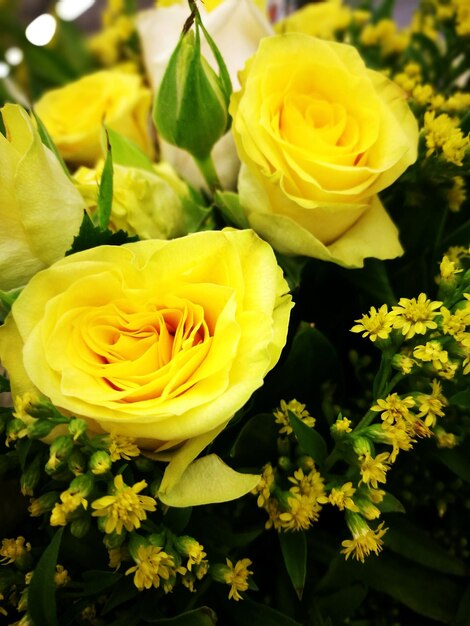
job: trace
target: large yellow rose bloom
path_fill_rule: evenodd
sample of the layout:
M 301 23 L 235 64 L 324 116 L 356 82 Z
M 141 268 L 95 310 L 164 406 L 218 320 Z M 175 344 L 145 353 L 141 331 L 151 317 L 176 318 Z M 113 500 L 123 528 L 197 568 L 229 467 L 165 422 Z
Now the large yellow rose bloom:
M 111 432 L 137 438 L 141 446 L 161 451 L 202 436 L 204 443 L 211 439 L 247 401 L 277 361 L 286 339 L 291 302 L 287 285 L 270 246 L 250 230 L 240 231 L 228 229 L 223 231 L 205 231 L 169 241 L 157 240 L 142 241 L 121 246 L 102 246 L 69 256 L 34 277 L 16 300 L 4 326 L 0 328 L 0 360 L 10 374 L 13 395 L 35 388 L 63 412 L 86 418 L 92 430 Z
M 94 165 L 97 160 L 102 157 L 101 136 L 103 124 L 132 140 L 149 156 L 153 156 L 149 117 L 151 102 L 151 91 L 142 85 L 141 76 L 115 69 L 100 71 L 87 75 L 62 87 L 48 91 L 35 103 L 35 109 L 64 158 L 69 162 L 79 164 Z
M 376 194 L 396 180 L 417 157 L 418 127 L 400 88 L 380 73 L 367 69 L 355 48 L 349 45 L 325 41 L 300 33 L 290 33 L 264 39 L 240 76 L 242 88 L 232 96 L 233 131 L 239 155 L 243 164 L 239 179 L 240 199 L 251 226 L 282 253 L 305 255 L 349 266 L 362 266 L 365 257 L 394 258 L 402 253 L 397 231 Z
M 33 121 L 21 106 L 8 103 L 0 110 L 7 135 L 0 134 L 0 289 L 7 291 L 11 289 L 22 287 L 33 275 L 63 257 L 78 233 L 83 216 L 85 206 L 83 200 L 64 171 L 56 156 L 42 143 Z

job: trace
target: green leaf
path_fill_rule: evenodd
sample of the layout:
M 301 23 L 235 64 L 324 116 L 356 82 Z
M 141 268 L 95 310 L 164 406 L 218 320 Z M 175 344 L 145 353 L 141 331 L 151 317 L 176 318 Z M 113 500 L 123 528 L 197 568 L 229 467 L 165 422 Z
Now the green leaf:
M 178 535 L 182 533 L 187 526 L 191 518 L 192 512 L 192 507 L 188 507 L 184 508 L 170 508 L 165 514 L 165 526 L 171 529 L 174 533 Z
M 199 230 L 203 230 L 203 225 L 205 221 L 209 216 L 211 214 L 212 208 L 204 205 L 202 198 L 194 189 L 191 189 L 189 197 L 182 197 L 181 200 L 185 223 L 184 230 L 188 233 L 198 232 Z
M 356 583 L 344 587 L 334 592 L 324 596 L 315 596 L 315 603 L 325 621 L 328 617 L 334 624 L 340 624 L 344 623 L 346 619 L 350 618 L 356 610 L 360 607 L 366 596 L 368 591 L 367 586 L 361 583 Z
M 89 216 L 85 213 L 78 235 L 75 237 L 70 249 L 66 254 L 67 256 L 74 253 L 102 245 L 121 245 L 126 243 L 138 241 L 138 237 L 131 237 L 124 231 L 120 230 L 114 233 L 108 229 L 103 230 L 99 227 L 94 225 Z
M 160 618 L 152 619 L 146 616 L 146 622 L 153 623 L 162 626 L 214 626 L 217 622 L 217 616 L 213 610 L 210 607 L 204 606 L 203 607 L 183 613 L 175 617 L 162 619 Z
M 113 159 L 111 147 L 108 138 L 107 143 L 108 147 L 102 173 L 98 192 L 96 216 L 98 224 L 101 230 L 106 230 L 108 226 L 110 218 L 113 200 Z M 106 130 L 106 136 L 108 135 Z
M 295 414 L 290 411 L 288 411 L 289 420 L 299 444 L 309 456 L 311 456 L 316 463 L 321 466 L 326 458 L 327 454 L 327 446 L 322 436 L 316 431 L 302 422 Z
M 385 304 L 391 305 L 396 304 L 397 299 L 395 295 L 389 279 L 385 263 L 377 259 L 366 259 L 363 268 L 359 269 L 348 270 L 346 276 L 348 280 L 364 293 L 371 297 L 375 303 Z
M 457 576 L 466 576 L 466 564 L 450 554 L 434 541 L 423 533 L 421 529 L 404 517 L 394 517 L 384 538 L 385 544 L 394 552 L 403 556 L 415 562 L 440 572 Z
M 468 626 L 470 623 L 470 584 L 465 591 L 460 601 L 455 619 L 452 622 L 452 626 Z
M 301 626 L 301 624 L 288 616 L 266 605 L 257 603 L 247 598 L 241 602 L 235 603 L 230 608 L 231 614 L 235 619 L 234 623 L 242 625 L 259 625 L 263 624 L 271 626 Z
M 18 288 L 7 291 L 0 290 L 0 307 L 6 314 L 10 311 L 13 304 L 22 291 L 22 288 Z
M 403 505 L 396 497 L 389 493 L 385 493 L 385 494 L 381 502 L 377 504 L 377 508 L 383 513 L 396 513 L 394 512 L 402 513 L 406 513 L 405 509 Z
M 456 405 L 470 410 L 470 390 L 465 390 L 459 392 L 455 394 L 449 398 L 449 405 Z
M 239 197 L 237 193 L 228 191 L 222 192 L 217 190 L 214 196 L 215 205 L 229 224 L 237 227 L 241 229 L 249 228 L 249 224 L 245 214 L 241 207 Z
M 136 597 L 139 593 L 133 582 L 133 576 L 128 576 L 126 577 L 122 577 L 111 589 L 111 593 L 102 611 L 102 615 L 109 614 L 112 610 L 121 605 Z
M 302 324 L 294 339 L 286 360 L 276 369 L 265 384 L 256 394 L 255 401 L 271 407 L 283 399 L 288 401 L 294 398 L 307 405 L 308 410 L 315 416 L 315 412 L 322 412 L 323 386 L 327 381 L 337 381 L 341 374 L 341 365 L 334 347 L 323 333 L 307 324 Z
M 452 449 L 441 449 L 435 453 L 434 457 L 447 467 L 458 476 L 465 481 L 470 483 L 470 460 L 466 446 L 462 445 Z
M 198 14 L 197 21 L 203 32 L 207 42 L 213 54 L 219 69 L 219 77 L 221 86 L 224 93 L 227 107 L 228 107 L 232 90 L 232 85 L 229 72 L 222 56 L 216 44 L 204 26 Z M 231 123 L 231 119 L 229 115 L 228 117 L 226 131 L 229 130 Z
M 91 570 L 83 573 L 84 586 L 83 589 L 83 595 L 93 595 L 101 593 L 113 586 L 122 578 L 122 574 L 115 572 L 95 570 Z
M 305 533 L 300 530 L 295 532 L 280 533 L 279 537 L 281 549 L 285 565 L 288 573 L 298 597 L 301 601 L 305 584 L 307 560 L 307 545 Z
M 138 168 L 156 174 L 152 162 L 136 143 L 113 130 L 107 127 L 107 134 L 112 153 L 113 163 L 128 167 Z
M 272 413 L 260 413 L 250 418 L 243 427 L 234 443 L 230 453 L 231 457 L 236 459 L 238 463 L 242 465 L 259 467 L 261 458 L 264 462 L 277 456 L 277 439 L 279 435 L 279 427 L 276 423 Z
M 60 153 L 42 121 L 36 113 L 33 107 L 32 113 L 36 121 L 39 135 L 43 144 L 52 151 L 58 160 L 69 179 L 71 179 L 70 173 Z
M 412 610 L 419 614 L 444 623 L 449 623 L 454 615 L 456 607 L 462 594 L 462 585 L 456 582 L 450 577 L 417 565 L 407 559 L 400 558 L 384 553 L 379 558 L 369 557 L 364 566 L 357 566 L 362 570 L 363 578 L 370 586 L 379 591 L 391 596 Z
M 56 611 L 56 599 L 55 595 L 56 591 L 54 580 L 59 549 L 64 529 L 62 528 L 55 533 L 50 545 L 45 549 L 34 570 L 34 574 L 31 580 L 28 591 L 28 611 L 35 626 L 59 626 Z
M 296 256 L 296 257 L 286 255 L 276 252 L 276 256 L 278 263 L 282 269 L 291 290 L 297 289 L 301 282 L 302 272 L 305 266 L 308 261 L 307 257 Z

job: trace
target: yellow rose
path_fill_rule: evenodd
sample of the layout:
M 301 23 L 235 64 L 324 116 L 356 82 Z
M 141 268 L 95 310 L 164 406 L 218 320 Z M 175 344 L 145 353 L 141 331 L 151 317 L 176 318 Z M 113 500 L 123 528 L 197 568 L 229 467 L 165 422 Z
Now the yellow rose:
M 64 158 L 71 163 L 94 165 L 102 155 L 101 140 L 102 125 L 104 124 L 135 142 L 149 156 L 153 156 L 149 119 L 151 100 L 150 90 L 143 86 L 139 75 L 117 70 L 103 70 L 85 76 L 74 82 L 46 92 L 35 105 L 35 109 Z
M 121 229 L 142 239 L 168 239 L 180 236 L 187 232 L 184 208 L 185 203 L 192 203 L 188 185 L 179 178 L 169 164 L 162 162 L 154 166 L 154 173 L 135 167 L 129 167 L 113 164 L 113 200 L 109 225 L 112 230 L 116 231 Z M 95 169 L 80 167 L 74 175 L 74 180 L 90 211 L 94 212 L 96 208 L 103 164 L 101 161 Z
M 64 171 L 56 156 L 43 144 L 32 121 L 24 109 L 17 105 L 7 104 L 1 110 L 7 137 L 0 133 L 0 289 L 6 291 L 23 286 L 33 275 L 61 258 L 71 245 L 74 237 L 78 233 L 83 216 L 84 202 Z
M 376 194 L 392 183 L 417 159 L 418 127 L 400 88 L 380 73 L 367 69 L 355 48 L 349 45 L 325 41 L 297 32 L 264 39 L 240 76 L 242 89 L 232 96 L 230 108 L 233 118 L 233 131 L 239 155 L 243 163 L 239 178 L 240 199 L 251 227 L 282 253 L 305 255 L 349 266 L 362 266 L 365 257 L 394 258 L 402 253 L 397 231 Z
M 189 464 L 247 401 L 277 361 L 286 339 L 291 303 L 287 285 L 270 246 L 258 238 L 255 232 L 227 229 L 223 231 L 204 231 L 169 241 L 159 240 L 141 241 L 120 246 L 102 246 L 71 255 L 35 276 L 16 300 L 4 326 L 0 328 L 0 360 L 10 375 L 13 395 L 35 390 L 48 397 L 60 410 L 87 419 L 92 430 L 111 432 L 137 438 L 141 446 L 161 451 L 179 447 L 170 465 L 171 470 L 161 488 L 165 492 L 181 475 Z
M 276 24 L 275 29 L 277 33 L 296 32 L 300 32 L 326 39 L 334 39 L 336 31 L 346 29 L 350 22 L 352 13 L 350 7 L 344 6 L 341 0 L 326 0 L 318 3 L 309 4 L 294 12 Z
M 211 12 L 206 12 L 202 2 L 198 7 L 204 24 L 222 54 L 234 86 L 238 84 L 237 74 L 249 57 L 255 52 L 261 38 L 272 34 L 273 30 L 266 17 L 253 0 L 224 0 L 210 3 Z M 138 15 L 137 26 L 143 50 L 145 66 L 154 90 L 158 90 L 171 55 L 178 42 L 183 27 L 189 13 L 187 2 L 172 2 L 170 6 L 164 6 L 142 12 Z M 212 155 L 222 186 L 227 189 L 235 187 L 240 164 L 231 133 L 227 133 L 215 145 Z M 162 159 L 172 164 L 178 173 L 196 187 L 204 187 L 204 182 L 200 173 L 192 158 L 188 153 L 162 141 L 161 146 Z M 217 67 L 207 44 L 203 37 L 202 44 L 202 53 L 217 71 Z

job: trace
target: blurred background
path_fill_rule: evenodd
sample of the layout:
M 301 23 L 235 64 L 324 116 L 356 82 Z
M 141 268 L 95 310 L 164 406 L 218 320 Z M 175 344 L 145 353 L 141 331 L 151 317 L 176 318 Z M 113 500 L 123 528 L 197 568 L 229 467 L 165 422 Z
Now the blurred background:
M 27 105 L 28 101 L 35 100 L 46 89 L 63 84 L 101 67 L 108 66 L 124 60 L 139 63 L 139 45 L 135 31 L 126 17 L 135 11 L 155 6 L 155 0 L 0 0 L 0 102 L 13 99 Z M 393 16 L 400 27 L 408 25 L 419 0 L 396 0 Z M 271 13 L 279 17 L 307 3 L 305 0 L 269 0 Z M 364 5 L 364 0 L 344 0 L 344 3 L 357 7 Z M 374 4 L 388 4 L 383 0 L 377 0 Z

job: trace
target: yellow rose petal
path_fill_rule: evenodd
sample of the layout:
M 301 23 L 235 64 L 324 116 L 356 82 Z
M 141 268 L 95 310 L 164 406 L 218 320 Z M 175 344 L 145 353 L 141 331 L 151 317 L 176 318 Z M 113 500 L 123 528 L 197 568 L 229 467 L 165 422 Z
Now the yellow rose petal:
M 160 500 L 169 507 L 183 507 L 229 501 L 236 499 L 248 493 L 259 483 L 260 475 L 244 474 L 235 471 L 228 466 L 215 454 L 210 454 L 195 461 L 189 465 L 173 488 L 165 492 L 160 491 L 157 495 Z

